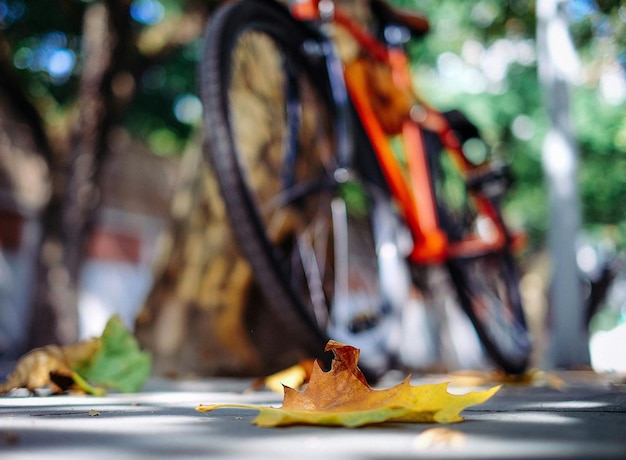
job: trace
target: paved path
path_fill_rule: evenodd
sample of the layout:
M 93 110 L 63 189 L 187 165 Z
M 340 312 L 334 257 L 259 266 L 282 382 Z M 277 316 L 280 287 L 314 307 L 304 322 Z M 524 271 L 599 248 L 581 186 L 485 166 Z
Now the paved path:
M 250 381 L 227 379 L 175 382 L 153 379 L 141 394 L 111 395 L 102 398 L 67 396 L 45 397 L 0 397 L 0 459 L 24 459 L 28 458 L 63 459 L 213 458 L 332 459 L 461 458 L 626 458 L 626 386 L 623 379 L 569 373 L 564 376 L 565 386 L 559 389 L 549 386 L 507 385 L 489 401 L 463 412 L 466 421 L 451 425 L 389 423 L 377 426 L 354 429 L 312 427 L 260 428 L 251 424 L 256 412 L 237 409 L 224 409 L 204 414 L 193 410 L 199 403 L 246 402 L 279 405 L 282 397 L 269 392 L 245 393 Z M 448 380 L 443 377 L 414 378 L 413 384 Z M 460 393 L 470 389 L 452 385 L 451 390 Z

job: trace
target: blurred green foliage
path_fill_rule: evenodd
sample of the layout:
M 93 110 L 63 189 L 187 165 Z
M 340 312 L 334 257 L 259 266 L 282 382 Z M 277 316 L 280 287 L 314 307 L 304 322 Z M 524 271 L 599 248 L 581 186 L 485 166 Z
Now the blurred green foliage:
M 199 8 L 196 1 L 152 0 L 132 0 L 128 2 L 122 0 L 114 3 L 127 4 L 130 16 L 127 20 L 129 27 L 128 42 L 121 45 L 126 48 L 121 69 L 131 75 L 132 102 L 125 112 L 121 122 L 134 137 L 145 140 L 156 155 L 171 155 L 181 153 L 198 117 L 177 115 L 176 106 L 181 96 L 197 94 L 196 73 L 201 47 L 201 37 L 153 56 L 145 53 L 138 44 L 140 37 L 151 28 L 185 14 L 188 9 L 199 9 L 214 6 L 215 1 L 205 1 Z M 64 0 L 2 0 L 0 4 L 0 31 L 8 47 L 9 57 L 24 86 L 27 95 L 39 109 L 44 119 L 53 119 L 72 109 L 78 94 L 78 78 L 82 68 L 81 43 L 84 13 L 87 6 L 94 1 Z

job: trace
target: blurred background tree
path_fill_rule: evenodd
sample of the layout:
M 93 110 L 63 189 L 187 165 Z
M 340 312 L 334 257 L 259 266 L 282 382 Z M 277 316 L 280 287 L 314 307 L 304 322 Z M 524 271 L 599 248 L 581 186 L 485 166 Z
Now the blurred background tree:
M 111 0 L 101 1 L 0 0 L 0 84 L 7 109 L 6 118 L 21 120 L 32 132 L 39 152 L 47 167 L 50 196 L 41 213 L 42 235 L 40 243 L 30 338 L 30 347 L 54 342 L 67 343 L 77 340 L 77 282 L 89 235 L 93 227 L 95 213 L 101 200 L 102 168 L 111 152 L 111 142 L 121 131 L 143 142 L 156 155 L 176 155 L 181 153 L 201 113 L 200 103 L 196 95 L 195 72 L 199 54 L 199 40 L 211 7 L 218 2 L 203 1 Z

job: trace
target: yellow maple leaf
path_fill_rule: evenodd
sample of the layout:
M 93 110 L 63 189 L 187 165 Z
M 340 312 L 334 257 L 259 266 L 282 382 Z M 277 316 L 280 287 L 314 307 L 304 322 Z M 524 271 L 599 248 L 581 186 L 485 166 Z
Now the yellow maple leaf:
M 197 411 L 206 412 L 225 407 L 233 407 L 255 409 L 260 412 L 254 421 L 257 426 L 272 427 L 300 424 L 355 427 L 389 421 L 454 423 L 463 420 L 459 413 L 466 408 L 486 401 L 498 391 L 500 385 L 484 391 L 472 392 L 462 395 L 454 395 L 447 392 L 448 383 L 432 384 L 414 386 L 410 384 L 410 376 L 399 384 L 389 389 L 377 390 L 370 387 L 357 365 L 359 349 L 333 341 L 329 341 L 325 350 L 332 350 L 335 356 L 329 371 L 325 372 L 317 362 L 314 367 L 309 383 L 305 390 L 301 391 L 285 386 L 283 405 L 277 408 L 245 404 L 225 404 L 201 405 L 197 407 Z

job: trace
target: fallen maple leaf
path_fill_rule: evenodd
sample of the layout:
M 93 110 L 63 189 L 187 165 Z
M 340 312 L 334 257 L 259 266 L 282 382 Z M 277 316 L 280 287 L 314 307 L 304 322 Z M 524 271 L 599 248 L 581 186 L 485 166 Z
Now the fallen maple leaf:
M 197 407 L 197 411 L 206 412 L 225 407 L 249 408 L 258 410 L 259 414 L 254 421 L 257 426 L 272 427 L 300 424 L 355 427 L 389 421 L 454 423 L 463 420 L 459 412 L 470 406 L 483 403 L 499 390 L 499 386 L 483 391 L 456 396 L 447 392 L 448 383 L 411 386 L 409 377 L 394 387 L 383 390 L 376 390 L 370 387 L 357 365 L 359 349 L 330 340 L 325 350 L 332 350 L 335 356 L 329 371 L 324 372 L 318 362 L 314 367 L 308 386 L 301 392 L 285 386 L 283 404 L 281 408 L 268 407 L 245 404 L 227 404 L 201 405 Z

